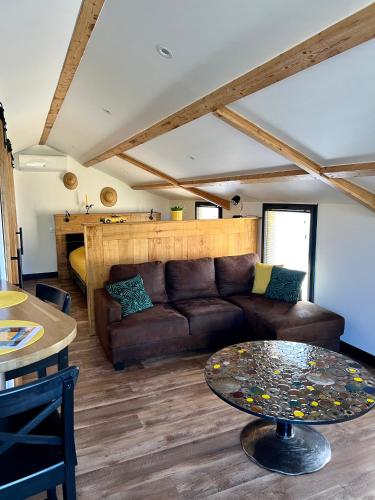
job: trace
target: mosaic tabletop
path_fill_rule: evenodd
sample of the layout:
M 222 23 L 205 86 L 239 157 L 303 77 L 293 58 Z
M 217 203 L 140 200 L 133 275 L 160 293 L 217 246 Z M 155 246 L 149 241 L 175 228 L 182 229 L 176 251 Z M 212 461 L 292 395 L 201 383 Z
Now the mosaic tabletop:
M 246 412 L 265 418 L 270 418 L 283 421 L 302 422 L 316 424 L 334 423 L 358 417 L 371 409 L 375 402 L 375 379 L 372 374 L 358 363 L 343 355 L 326 349 L 301 343 L 281 341 L 256 341 L 233 345 L 217 352 L 209 358 L 205 368 L 205 375 L 207 383 L 213 392 L 230 404 Z

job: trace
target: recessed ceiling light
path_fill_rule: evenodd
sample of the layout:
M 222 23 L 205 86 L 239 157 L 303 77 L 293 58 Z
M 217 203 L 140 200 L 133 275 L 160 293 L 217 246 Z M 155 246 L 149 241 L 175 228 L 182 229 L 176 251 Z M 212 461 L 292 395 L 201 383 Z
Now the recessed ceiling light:
M 107 115 L 111 115 L 111 111 L 105 108 L 102 108 L 102 109 Z
M 171 59 L 173 56 L 171 50 L 166 47 L 159 44 L 157 44 L 156 47 L 156 49 L 159 54 L 160 55 L 165 58 Z

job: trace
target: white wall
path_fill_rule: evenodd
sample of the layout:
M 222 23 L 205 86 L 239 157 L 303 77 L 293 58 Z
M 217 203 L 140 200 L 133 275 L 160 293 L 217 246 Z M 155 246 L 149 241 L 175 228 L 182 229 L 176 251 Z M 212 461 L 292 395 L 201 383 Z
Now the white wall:
M 78 179 L 78 188 L 72 191 L 65 188 L 62 181 L 63 174 L 55 172 L 27 172 L 14 169 L 18 223 L 23 228 L 24 236 L 24 255 L 23 268 L 25 274 L 49 272 L 57 271 L 53 214 L 62 213 L 67 209 L 71 213 L 84 212 L 84 203 L 85 195 L 88 194 L 89 202 L 94 204 L 92 212 L 148 211 L 152 208 L 156 211 L 161 211 L 163 219 L 168 216 L 169 208 L 169 201 L 165 199 L 146 192 L 134 191 L 127 184 L 93 168 L 85 168 L 72 158 L 68 156 L 68 169 L 76 174 Z M 100 201 L 100 190 L 107 185 L 116 189 L 118 196 L 118 203 L 112 208 L 104 207 Z
M 230 211 L 223 209 L 223 218 L 230 218 L 237 214 L 241 214 L 244 216 L 249 215 L 262 216 L 262 202 L 243 202 L 243 204 L 236 207 L 232 207 Z M 195 201 L 205 201 L 203 200 L 181 199 L 179 200 L 170 200 L 169 205 L 172 206 L 178 205 L 184 207 L 184 214 L 183 216 L 184 220 L 195 220 Z
M 357 204 L 319 204 L 318 214 L 315 301 L 319 304 L 345 316 L 346 326 L 342 340 L 365 351 L 375 355 L 375 214 L 369 210 Z

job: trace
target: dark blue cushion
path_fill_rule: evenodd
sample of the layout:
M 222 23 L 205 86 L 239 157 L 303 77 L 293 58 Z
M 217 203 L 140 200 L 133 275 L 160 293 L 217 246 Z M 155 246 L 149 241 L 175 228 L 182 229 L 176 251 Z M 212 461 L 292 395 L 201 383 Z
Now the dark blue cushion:
M 301 290 L 302 283 L 306 275 L 305 272 L 278 267 L 274 266 L 272 270 L 270 282 L 266 290 L 265 297 L 267 298 L 284 301 L 284 302 L 297 303 L 299 299 Z
M 134 277 L 127 280 L 111 283 L 106 286 L 107 292 L 117 301 L 121 304 L 122 317 L 153 307 L 153 304 L 149 296 L 145 290 L 142 277 L 139 274 Z

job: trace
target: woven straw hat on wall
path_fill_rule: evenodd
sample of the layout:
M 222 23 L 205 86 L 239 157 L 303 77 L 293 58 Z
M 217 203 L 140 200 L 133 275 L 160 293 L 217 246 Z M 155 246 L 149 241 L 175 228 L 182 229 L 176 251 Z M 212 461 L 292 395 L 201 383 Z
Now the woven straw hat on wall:
M 77 177 L 74 173 L 70 172 L 66 172 L 63 178 L 63 182 L 65 187 L 70 190 L 72 190 L 76 189 L 78 185 L 78 181 Z
M 110 207 L 114 206 L 117 202 L 117 194 L 116 190 L 110 187 L 107 187 L 103 188 L 100 194 L 100 198 L 101 202 L 104 206 Z

